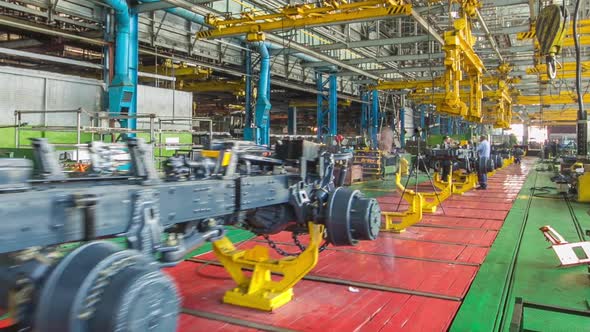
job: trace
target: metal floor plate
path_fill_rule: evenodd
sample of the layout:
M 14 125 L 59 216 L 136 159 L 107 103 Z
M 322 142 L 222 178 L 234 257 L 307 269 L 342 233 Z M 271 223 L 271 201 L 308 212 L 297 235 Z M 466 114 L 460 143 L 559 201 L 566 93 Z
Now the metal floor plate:
M 422 222 L 400 234 L 382 232 L 376 241 L 362 243 L 355 247 L 332 247 L 320 254 L 319 263 L 306 279 L 294 287 L 295 297 L 293 301 L 271 313 L 233 306 L 221 303 L 222 295 L 234 285 L 226 271 L 218 266 L 214 255 L 208 252 L 197 257 L 201 262 L 185 262 L 166 271 L 176 280 L 182 294 L 184 308 L 214 315 L 208 319 L 188 314 L 181 315 L 178 331 L 293 331 L 447 331 L 478 270 L 485 258 L 526 176 L 517 168 L 512 166 L 498 172 L 489 181 L 489 189 L 485 191 L 471 191 L 461 196 L 453 196 L 443 204 L 445 213 L 425 214 Z M 271 237 L 284 250 L 295 251 L 291 234 L 280 233 Z M 383 210 L 397 204 L 399 196 L 382 189 L 380 201 L 388 202 L 381 205 Z M 265 244 L 261 236 L 238 244 L 242 248 Z M 430 184 L 421 184 L 420 189 L 432 191 Z M 351 292 L 348 285 L 355 285 L 359 292 Z M 307 236 L 301 236 L 301 242 L 307 242 Z M 271 250 L 272 257 L 279 257 Z

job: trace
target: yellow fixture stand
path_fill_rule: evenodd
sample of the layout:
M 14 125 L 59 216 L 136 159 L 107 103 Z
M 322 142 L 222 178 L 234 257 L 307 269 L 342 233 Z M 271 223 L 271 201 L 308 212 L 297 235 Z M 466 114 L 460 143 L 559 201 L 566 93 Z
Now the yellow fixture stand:
M 453 194 L 457 194 L 461 195 L 470 190 L 476 187 L 478 181 L 477 174 L 473 173 L 464 174 L 460 171 L 457 171 L 452 174 L 453 179 L 453 188 L 452 190 Z
M 577 199 L 578 202 L 590 202 L 590 173 L 585 173 L 580 176 L 577 179 L 578 182 L 577 185 L 578 190 Z
M 409 173 L 409 163 L 405 158 L 401 158 L 400 161 L 400 171 L 401 175 L 408 175 Z
M 263 246 L 256 246 L 250 249 L 242 250 L 236 249 L 230 240 L 226 237 L 213 243 L 213 251 L 238 286 L 226 292 L 223 298 L 224 303 L 267 311 L 271 311 L 278 308 L 292 300 L 293 296 L 293 287 L 298 282 L 314 268 L 318 260 L 320 243 L 323 237 L 324 226 L 308 222 L 310 242 L 305 251 L 296 257 L 288 257 L 277 260 L 270 258 L 268 248 Z M 281 279 L 277 281 L 272 279 L 272 273 L 280 275 Z M 250 278 L 243 271 L 252 270 Z
M 385 222 L 381 230 L 386 231 L 398 233 L 404 232 L 406 228 L 411 226 L 421 221 L 422 217 L 423 198 L 420 193 L 415 193 L 412 191 L 410 204 L 408 210 L 403 212 L 386 212 L 382 211 L 382 214 L 385 218 Z
M 422 200 L 422 212 L 432 213 L 436 212 L 437 206 L 452 195 L 452 178 L 441 191 L 437 193 L 435 192 L 424 193 L 420 193 Z M 412 202 L 415 198 L 416 193 L 412 190 L 406 189 L 401 182 L 401 174 L 398 172 L 396 175 L 396 185 L 398 189 L 403 193 L 403 197 L 408 203 L 412 204 Z

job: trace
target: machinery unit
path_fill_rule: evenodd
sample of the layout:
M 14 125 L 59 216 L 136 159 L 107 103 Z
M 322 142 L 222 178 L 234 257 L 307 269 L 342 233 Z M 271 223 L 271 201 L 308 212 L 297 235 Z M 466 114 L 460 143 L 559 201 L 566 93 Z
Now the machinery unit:
M 77 177 L 68 177 L 60 169 L 51 146 L 43 139 L 34 139 L 35 173 L 31 161 L 22 159 L 0 159 L 0 196 L 3 202 L 0 226 L 0 304 L 19 328 L 31 328 L 36 331 L 175 331 L 180 303 L 178 293 L 170 278 L 159 269 L 182 262 L 186 254 L 206 242 L 213 242 L 216 253 L 222 262 L 234 253 L 233 261 L 246 264 L 253 253 L 236 250 L 226 238 L 224 225 L 234 225 L 265 235 L 286 231 L 298 234 L 310 232 L 315 240 L 334 245 L 353 245 L 362 240 L 374 240 L 379 232 L 381 213 L 377 201 L 365 197 L 358 191 L 340 187 L 332 175 L 337 163 L 350 159 L 352 155 L 323 152 L 318 145 L 307 142 L 285 142 L 277 148 L 277 154 L 248 142 L 230 141 L 213 141 L 203 153 L 192 158 L 176 155 L 165 162 L 166 179 L 158 177 L 148 147 L 139 139 L 131 138 L 126 145 L 113 146 L 97 142 L 88 145 L 93 162 L 88 172 Z M 116 170 L 109 155 L 116 148 L 126 149 L 130 157 L 130 171 L 123 173 Z M 279 266 L 298 264 L 297 259 L 264 261 L 258 256 L 252 264 Z M 316 258 L 305 267 L 307 272 L 317 261 L 318 248 L 311 245 L 303 252 Z M 253 296 L 232 289 L 223 300 L 236 304 L 227 296 L 231 293 L 243 300 Z M 293 296 L 291 286 L 278 296 L 283 304 Z M 258 280 L 247 280 L 265 294 L 271 293 Z M 107 239 L 123 239 L 126 249 Z M 73 251 L 65 250 L 63 244 L 76 247 Z
M 556 56 L 561 51 L 562 43 L 566 33 L 569 13 L 566 7 L 558 5 L 549 5 L 541 10 L 535 26 L 537 39 L 539 43 L 541 56 L 545 56 L 546 58 L 547 75 L 552 79 L 556 78 L 557 72 Z

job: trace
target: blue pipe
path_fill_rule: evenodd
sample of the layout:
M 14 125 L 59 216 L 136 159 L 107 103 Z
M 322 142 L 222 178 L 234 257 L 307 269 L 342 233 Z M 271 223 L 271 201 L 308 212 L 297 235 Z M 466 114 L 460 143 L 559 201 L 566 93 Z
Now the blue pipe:
M 255 111 L 255 119 L 256 129 L 255 142 L 260 145 L 270 145 L 270 111 L 271 107 L 270 100 L 270 55 L 266 43 L 262 42 L 258 42 L 253 44 L 258 46 L 258 50 L 261 56 L 257 99 Z
M 170 8 L 165 10 L 171 14 L 178 16 L 190 21 L 201 25 L 208 26 L 205 21 L 205 17 L 196 13 L 194 13 L 183 8 Z M 296 53 L 291 55 L 304 61 L 311 62 L 319 62 L 320 60 L 302 53 Z M 268 42 L 264 42 L 269 49 L 276 50 L 284 49 L 284 47 L 280 45 Z M 161 0 L 141 0 L 142 3 L 151 3 L 158 2 Z M 242 42 L 245 42 L 245 36 L 236 37 Z
M 378 90 L 372 90 L 371 113 L 371 143 L 373 148 L 377 148 L 378 145 L 377 138 L 379 122 L 379 94 Z

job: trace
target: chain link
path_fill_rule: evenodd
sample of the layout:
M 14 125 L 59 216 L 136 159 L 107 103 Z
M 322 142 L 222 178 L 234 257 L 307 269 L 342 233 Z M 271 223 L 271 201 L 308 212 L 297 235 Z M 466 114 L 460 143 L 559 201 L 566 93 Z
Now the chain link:
M 269 246 L 282 256 L 297 256 L 307 249 L 306 246 L 301 243 L 299 239 L 299 233 L 293 232 L 292 237 L 294 243 L 300 251 L 298 252 L 288 252 L 278 247 L 277 243 L 270 239 L 269 235 L 265 234 L 262 237 L 268 242 Z M 327 240 L 318 248 L 320 253 L 326 249 L 329 244 Z

